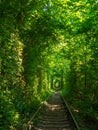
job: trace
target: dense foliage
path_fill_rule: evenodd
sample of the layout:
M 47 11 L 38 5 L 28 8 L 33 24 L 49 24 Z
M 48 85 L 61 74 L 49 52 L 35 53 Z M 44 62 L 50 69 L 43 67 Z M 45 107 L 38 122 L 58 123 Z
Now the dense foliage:
M 8 1 L 6 0 L 1 0 L 0 3 L 1 26 L 0 49 L 0 108 L 0 130 L 17 130 L 24 127 L 25 124 L 33 114 L 41 102 L 48 96 L 52 89 L 59 86 L 63 93 L 63 94 L 71 105 L 74 111 L 76 109 L 80 115 L 83 115 L 83 118 L 87 119 L 88 118 L 96 122 L 98 121 L 98 93 L 97 89 L 98 85 L 98 31 L 98 1 L 92 0 L 86 1 L 88 0 L 72 0 L 74 1 L 66 0 L 13 0 Z

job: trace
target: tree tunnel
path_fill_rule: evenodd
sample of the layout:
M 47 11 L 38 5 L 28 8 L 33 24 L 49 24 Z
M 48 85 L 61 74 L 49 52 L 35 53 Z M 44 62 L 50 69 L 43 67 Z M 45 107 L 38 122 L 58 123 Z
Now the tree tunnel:
M 0 106 L 2 106 L 0 112 L 0 118 L 1 122 L 0 127 L 1 130 L 17 130 L 21 127 L 21 124 L 25 125 L 25 123 L 36 110 L 43 100 L 44 100 L 56 89 L 60 90 L 66 99 L 74 110 L 78 110 L 80 115 L 83 115 L 83 118 L 89 117 L 92 121 L 98 121 L 98 95 L 97 86 L 95 85 L 98 80 L 98 16 L 97 18 L 98 10 L 98 2 L 93 0 L 88 1 L 82 0 L 84 1 L 54 0 L 24 0 L 16 1 L 11 0 L 8 2 L 5 0 L 0 1 L 1 6 L 0 10 L 1 18 L 0 59 L 0 97 L 1 99 Z

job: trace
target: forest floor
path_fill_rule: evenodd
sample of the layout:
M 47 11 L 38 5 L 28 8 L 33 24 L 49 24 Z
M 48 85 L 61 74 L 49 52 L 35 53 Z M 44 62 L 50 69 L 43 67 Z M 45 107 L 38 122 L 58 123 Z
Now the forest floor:
M 78 122 L 81 128 L 81 130 L 98 130 L 98 120 L 93 119 L 90 117 L 84 117 L 83 114 L 76 112 L 74 112 L 74 114 L 76 118 L 76 119 Z

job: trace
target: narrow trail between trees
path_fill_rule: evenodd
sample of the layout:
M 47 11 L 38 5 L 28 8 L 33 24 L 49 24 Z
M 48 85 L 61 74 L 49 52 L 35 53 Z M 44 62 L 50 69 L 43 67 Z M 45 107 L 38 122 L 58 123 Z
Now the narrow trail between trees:
M 70 116 L 70 112 L 69 112 L 67 107 L 62 98 L 59 92 L 55 92 L 47 101 L 45 101 L 40 114 L 39 117 L 36 118 L 40 120 L 36 121 L 37 122 L 33 125 L 32 130 L 79 130 L 76 126 L 76 125 L 73 120 L 71 114 Z

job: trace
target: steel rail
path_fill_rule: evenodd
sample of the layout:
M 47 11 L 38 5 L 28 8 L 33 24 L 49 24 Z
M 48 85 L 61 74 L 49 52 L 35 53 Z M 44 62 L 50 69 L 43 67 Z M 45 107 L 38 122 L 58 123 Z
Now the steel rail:
M 25 130 L 28 130 L 28 126 L 33 123 L 31 122 L 33 121 L 35 117 L 41 109 L 43 106 L 45 101 L 47 101 L 52 94 L 50 95 L 46 98 L 47 99 L 42 102 L 41 103 L 41 104 L 36 111 L 29 121 L 28 121 L 26 125 Z
M 78 130 L 80 130 L 80 128 L 75 118 L 72 113 L 70 108 L 68 104 L 65 100 L 63 96 L 61 95 L 63 94 L 60 94 L 63 101 L 64 101 L 66 108 L 67 106 L 68 111 L 70 114 L 75 125 L 77 129 Z

